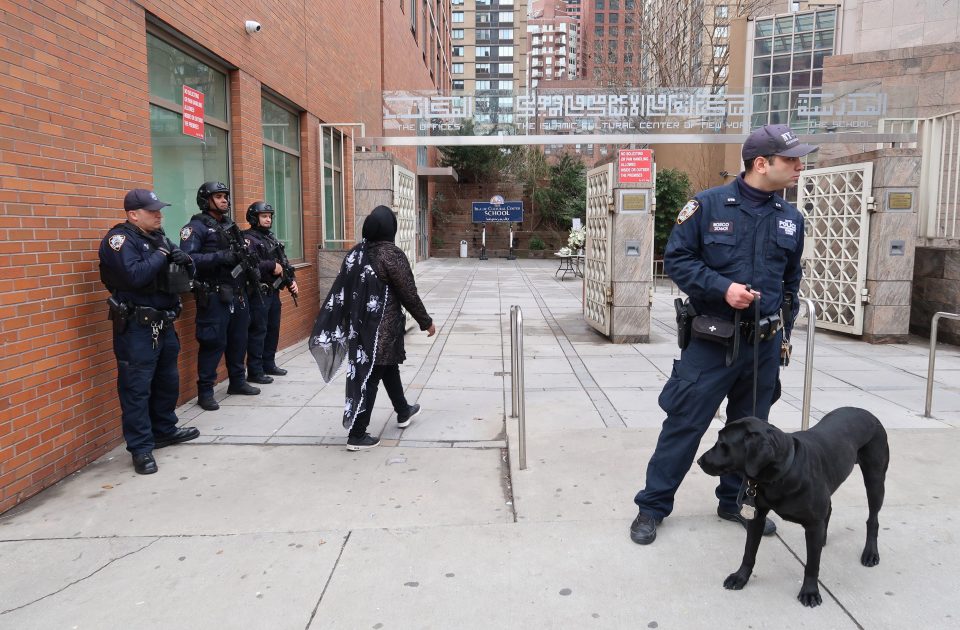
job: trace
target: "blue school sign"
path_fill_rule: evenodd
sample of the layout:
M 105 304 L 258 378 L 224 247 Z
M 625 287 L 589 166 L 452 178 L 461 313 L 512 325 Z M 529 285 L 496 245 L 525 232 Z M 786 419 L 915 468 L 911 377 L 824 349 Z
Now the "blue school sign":
M 472 220 L 474 223 L 497 222 L 511 222 L 518 223 L 523 221 L 523 201 L 501 201 L 500 203 L 482 202 L 473 202 L 472 207 Z

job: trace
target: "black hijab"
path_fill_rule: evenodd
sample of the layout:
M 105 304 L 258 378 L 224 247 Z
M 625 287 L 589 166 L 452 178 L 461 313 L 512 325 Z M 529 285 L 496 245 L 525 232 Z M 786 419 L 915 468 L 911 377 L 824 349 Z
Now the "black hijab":
M 378 349 L 378 332 L 389 293 L 387 285 L 380 280 L 369 263 L 367 245 L 380 241 L 393 241 L 397 230 L 397 223 L 392 211 L 384 206 L 379 206 L 365 219 L 362 232 L 364 239 L 349 251 L 345 257 L 339 273 L 318 314 L 308 345 L 320 369 L 323 380 L 329 384 L 347 359 L 348 363 L 343 420 L 344 428 L 351 428 L 357 416 L 366 406 L 366 382 L 375 363 Z
M 382 205 L 378 205 L 365 219 L 362 229 L 362 235 L 365 240 L 370 243 L 381 241 L 394 242 L 398 227 L 396 217 L 391 209 Z

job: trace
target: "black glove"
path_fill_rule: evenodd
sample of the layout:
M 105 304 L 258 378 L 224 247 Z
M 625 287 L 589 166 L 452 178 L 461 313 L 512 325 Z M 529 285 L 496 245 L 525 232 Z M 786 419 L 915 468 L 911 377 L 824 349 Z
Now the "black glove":
M 236 253 L 231 250 L 226 250 L 219 253 L 221 263 L 226 266 L 235 266 L 238 262 L 238 257 Z
M 192 258 L 181 249 L 175 248 L 170 253 L 168 257 L 170 261 L 179 265 L 186 266 L 192 265 Z

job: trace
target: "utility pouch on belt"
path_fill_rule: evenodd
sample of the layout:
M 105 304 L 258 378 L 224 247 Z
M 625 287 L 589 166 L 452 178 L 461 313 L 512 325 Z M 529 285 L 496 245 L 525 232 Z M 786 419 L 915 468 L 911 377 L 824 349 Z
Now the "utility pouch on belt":
M 219 298 L 221 303 L 228 305 L 232 304 L 235 294 L 234 289 L 231 285 L 223 284 L 219 288 Z
M 692 323 L 696 315 L 695 311 L 688 300 L 685 301 L 680 298 L 675 298 L 674 303 L 676 313 L 676 317 L 678 341 L 678 345 L 681 350 L 685 349 L 689 344 L 691 337 L 691 331 Z
M 701 315 L 693 319 L 692 330 L 693 337 L 726 345 L 730 344 L 733 340 L 738 331 L 736 325 L 732 322 L 723 319 L 705 315 Z

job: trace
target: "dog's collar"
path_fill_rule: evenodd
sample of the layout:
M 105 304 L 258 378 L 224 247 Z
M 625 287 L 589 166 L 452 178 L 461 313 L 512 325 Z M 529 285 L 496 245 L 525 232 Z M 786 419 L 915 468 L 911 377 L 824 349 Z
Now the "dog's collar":
M 795 458 L 796 450 L 795 446 L 791 441 L 788 455 L 779 473 L 775 476 L 769 479 L 764 479 L 762 483 L 773 483 L 778 481 L 785 476 L 792 466 Z M 755 486 L 759 484 L 759 481 L 747 478 L 748 484 Z

